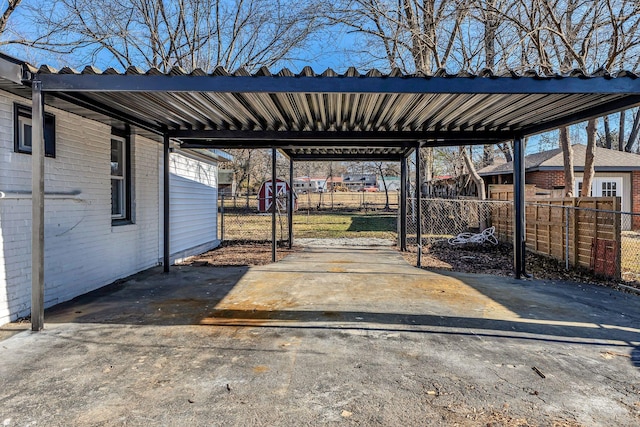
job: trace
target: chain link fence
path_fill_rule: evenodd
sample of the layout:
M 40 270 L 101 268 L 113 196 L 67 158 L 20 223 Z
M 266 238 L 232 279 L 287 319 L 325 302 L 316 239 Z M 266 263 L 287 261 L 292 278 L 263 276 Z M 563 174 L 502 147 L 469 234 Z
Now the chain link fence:
M 221 195 L 218 201 L 219 210 L 218 221 L 218 238 L 222 241 L 250 241 L 255 242 L 270 241 L 272 236 L 272 217 L 271 212 L 259 213 L 259 199 L 257 194 L 251 194 L 234 197 Z M 362 192 L 310 193 L 296 195 L 294 216 L 313 214 L 331 213 L 344 214 L 354 213 L 358 214 L 393 213 L 398 209 L 398 191 L 389 192 L 387 203 L 387 197 L 383 191 L 374 193 Z M 289 237 L 288 214 L 287 216 L 288 202 L 284 195 L 279 195 L 277 204 L 276 219 L 276 237 L 279 242 L 288 241 Z
M 640 214 L 609 209 L 599 209 L 600 201 L 590 200 L 594 207 L 580 207 L 572 200 L 570 205 L 533 202 L 526 203 L 526 243 L 529 250 L 563 261 L 567 269 L 577 266 L 588 269 L 601 276 L 619 278 L 629 282 L 640 282 Z M 510 244 L 513 236 L 513 201 L 449 199 L 421 199 L 422 221 L 422 244 L 431 244 L 454 237 L 462 233 L 479 233 L 490 227 L 495 227 L 495 235 L 500 242 Z M 407 243 L 416 244 L 417 207 L 415 198 L 408 200 L 407 213 Z
M 395 211 L 398 209 L 399 191 L 389 191 L 386 195 L 384 191 L 376 192 L 371 192 L 363 191 L 361 192 L 336 192 L 306 193 L 297 195 L 297 207 L 299 211 L 304 210 L 310 210 L 349 211 L 353 210 L 370 211 L 382 210 Z
M 452 199 L 422 198 L 421 202 L 422 224 L 422 244 L 432 244 L 441 240 L 446 240 L 465 232 L 478 233 L 493 225 L 492 222 L 501 211 L 512 205 L 512 202 L 469 199 Z M 407 243 L 416 244 L 417 221 L 416 215 L 417 209 L 415 198 L 409 198 L 407 209 Z
M 222 241 L 251 241 L 256 242 L 271 241 L 272 235 L 272 212 L 262 213 L 258 211 L 258 199 L 257 195 L 237 197 L 232 197 L 221 195 L 218 201 L 218 238 Z M 289 239 L 288 217 L 286 210 L 287 202 L 285 197 L 278 197 L 276 216 L 276 238 L 280 244 Z

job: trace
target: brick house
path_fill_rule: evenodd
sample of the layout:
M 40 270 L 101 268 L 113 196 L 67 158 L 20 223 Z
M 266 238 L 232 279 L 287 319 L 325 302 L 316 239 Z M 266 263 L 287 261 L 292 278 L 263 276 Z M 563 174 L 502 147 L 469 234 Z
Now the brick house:
M 595 158 L 595 173 L 591 188 L 592 196 L 620 196 L 622 212 L 632 212 L 640 214 L 640 155 L 636 154 L 596 147 Z M 562 150 L 560 148 L 525 156 L 525 184 L 534 184 L 537 188 L 551 190 L 564 188 L 564 166 Z M 491 184 L 513 184 L 513 162 L 493 164 L 477 171 L 487 186 Z M 586 146 L 582 144 L 574 144 L 574 194 L 579 194 L 582 187 Z M 634 215 L 630 222 L 632 229 L 640 229 L 640 215 Z
M 163 256 L 163 225 L 162 144 L 134 133 L 121 123 L 110 126 L 45 104 L 45 168 L 46 172 L 45 193 L 45 307 L 49 307 L 158 264 Z M 30 313 L 31 297 L 31 100 L 0 90 L 0 325 Z M 216 150 L 181 150 L 176 147 L 170 155 L 170 230 L 171 261 L 205 251 L 218 245 L 217 232 L 217 180 L 218 162 L 231 159 L 227 153 Z

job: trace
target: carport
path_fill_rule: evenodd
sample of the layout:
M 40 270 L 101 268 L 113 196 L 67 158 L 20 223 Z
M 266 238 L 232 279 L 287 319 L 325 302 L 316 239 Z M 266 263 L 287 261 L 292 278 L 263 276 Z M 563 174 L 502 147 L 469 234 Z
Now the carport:
M 407 158 L 414 153 L 418 159 L 420 147 L 475 145 L 514 141 L 514 266 L 516 279 L 524 274 L 524 137 L 631 107 L 640 103 L 640 81 L 635 74 L 627 72 L 586 75 L 579 71 L 564 75 L 542 76 L 535 73 L 495 75 L 488 69 L 475 76 L 467 73 L 449 74 L 441 70 L 433 75 L 416 74 L 406 75 L 395 69 L 387 75 L 374 70 L 363 75 L 353 68 L 340 75 L 329 69 L 320 75 L 306 67 L 299 75 L 284 69 L 275 74 L 264 68 L 253 74 L 241 68 L 232 74 L 218 67 L 210 74 L 198 69 L 188 73 L 176 68 L 165 74 L 154 68 L 145 72 L 132 66 L 123 73 L 110 69 L 103 72 L 89 66 L 80 72 L 66 67 L 58 71 L 46 66 L 36 69 L 24 63 L 3 62 L 0 74 L 15 84 L 5 89 L 32 98 L 33 147 L 32 310 L 32 330 L 42 329 L 44 319 L 44 168 L 43 113 L 45 103 L 100 122 L 111 124 L 115 121 L 132 126 L 139 134 L 156 139 L 164 145 L 164 270 L 169 271 L 169 182 L 168 163 L 171 140 L 185 148 L 270 148 L 274 159 L 278 149 L 289 158 L 291 171 L 295 161 L 316 160 L 371 160 L 400 162 L 402 170 L 400 247 L 406 250 L 406 202 Z M 418 221 L 417 242 L 421 241 L 420 221 Z M 420 182 L 420 169 L 416 167 L 416 182 Z M 275 231 L 275 211 L 272 223 Z M 275 255 L 275 237 L 272 249 Z

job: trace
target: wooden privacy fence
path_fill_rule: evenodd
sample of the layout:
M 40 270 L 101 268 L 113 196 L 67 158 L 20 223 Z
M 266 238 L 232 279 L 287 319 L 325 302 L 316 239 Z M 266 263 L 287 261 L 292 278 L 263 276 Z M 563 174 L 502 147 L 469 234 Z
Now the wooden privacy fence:
M 553 199 L 547 198 L 528 201 L 526 205 L 526 245 L 529 250 L 567 262 L 568 265 L 584 267 L 604 276 L 621 278 L 621 206 L 619 197 L 598 197 L 596 198 L 569 198 Z M 497 205 L 492 212 L 490 224 L 496 227 L 496 235 L 501 242 L 512 242 L 513 230 L 513 204 Z

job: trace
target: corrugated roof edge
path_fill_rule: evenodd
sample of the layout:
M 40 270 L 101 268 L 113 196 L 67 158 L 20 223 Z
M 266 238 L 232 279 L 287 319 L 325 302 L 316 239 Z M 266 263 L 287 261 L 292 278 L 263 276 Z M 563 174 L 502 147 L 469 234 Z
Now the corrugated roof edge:
M 173 67 L 169 72 L 163 72 L 156 68 L 151 68 L 145 71 L 138 67 L 130 66 L 123 73 L 111 67 L 103 71 L 94 66 L 86 66 L 81 71 L 68 67 L 64 67 L 59 70 L 46 64 L 37 68 L 27 63 L 23 63 L 31 73 L 46 74 L 136 75 L 195 76 L 277 77 L 288 77 L 343 78 L 347 77 L 368 78 L 398 78 L 430 78 L 435 77 L 458 78 L 508 78 L 517 79 L 525 77 L 545 80 L 552 79 L 577 78 L 587 79 L 601 77 L 609 79 L 625 77 L 637 79 L 640 75 L 631 71 L 623 70 L 612 72 L 600 69 L 592 73 L 586 73 L 582 70 L 576 69 L 563 73 L 557 73 L 550 75 L 546 75 L 534 70 L 528 70 L 521 73 L 513 70 L 508 70 L 498 73 L 488 69 L 483 69 L 476 73 L 464 70 L 454 73 L 450 73 L 445 69 L 438 69 L 432 74 L 422 72 L 410 73 L 404 73 L 396 67 L 387 73 L 372 68 L 363 74 L 354 67 L 350 67 L 343 73 L 338 73 L 329 68 L 319 74 L 307 65 L 298 74 L 285 67 L 277 72 L 273 72 L 266 67 L 262 67 L 253 73 L 242 67 L 230 72 L 223 67 L 217 66 L 209 73 L 199 67 L 189 72 L 179 67 Z
M 63 66 L 60 70 L 46 64 L 35 66 L 27 62 L 0 52 L 0 59 L 23 67 L 23 80 L 30 80 L 34 74 L 62 74 L 119 75 L 155 75 L 178 76 L 219 76 L 282 77 L 372 77 L 387 78 L 392 77 L 415 78 L 445 77 L 450 78 L 511 78 L 516 79 L 524 77 L 545 79 L 581 78 L 585 79 L 603 77 L 608 79 L 626 77 L 634 79 L 640 78 L 640 74 L 627 70 L 620 70 L 612 72 L 601 67 L 590 74 L 580 69 L 573 69 L 564 73 L 544 74 L 532 69 L 521 72 L 513 70 L 505 70 L 497 72 L 488 68 L 482 69 L 475 73 L 466 70 L 450 73 L 443 67 L 431 74 L 420 71 L 413 73 L 404 73 L 398 68 L 393 68 L 387 74 L 374 68 L 362 73 L 355 67 L 350 67 L 343 73 L 338 73 L 329 67 L 320 74 L 307 65 L 298 74 L 285 67 L 275 73 L 263 66 L 253 73 L 243 67 L 231 72 L 221 66 L 217 66 L 209 73 L 199 67 L 189 72 L 180 67 L 173 67 L 167 72 L 163 72 L 157 68 L 151 68 L 146 71 L 136 66 L 129 66 L 123 73 L 111 67 L 103 71 L 93 65 L 86 66 L 80 71 L 68 66 Z

